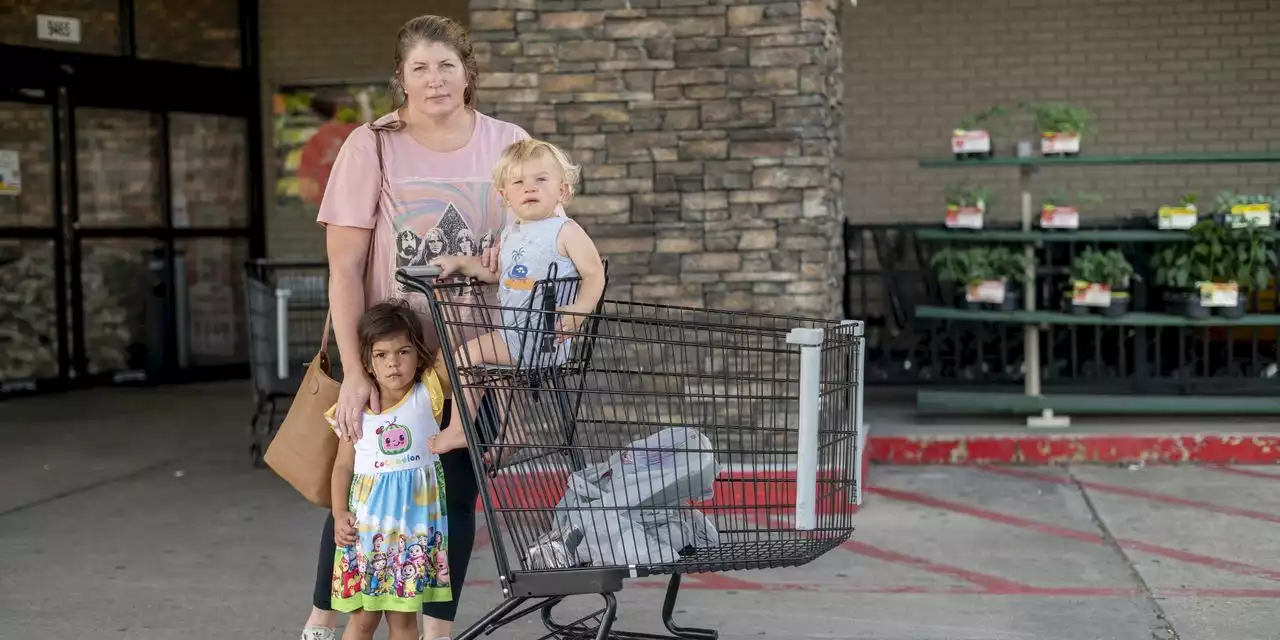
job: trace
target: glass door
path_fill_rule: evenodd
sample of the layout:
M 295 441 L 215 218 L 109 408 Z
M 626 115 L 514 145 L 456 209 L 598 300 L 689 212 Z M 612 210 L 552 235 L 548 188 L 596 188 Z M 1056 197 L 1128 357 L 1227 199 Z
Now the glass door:
M 157 374 L 175 375 L 201 368 L 243 365 L 247 359 L 241 267 L 249 257 L 248 234 L 249 203 L 247 133 L 245 119 L 216 115 L 76 107 L 75 125 L 77 212 L 72 243 L 80 294 L 72 299 L 73 329 L 82 327 L 83 360 L 75 370 L 120 382 L 157 379 Z
M 0 392 L 35 390 L 42 380 L 61 379 L 67 372 L 69 345 L 66 338 L 65 268 L 59 173 L 58 122 L 53 93 L 45 88 L 29 87 L 0 94 Z

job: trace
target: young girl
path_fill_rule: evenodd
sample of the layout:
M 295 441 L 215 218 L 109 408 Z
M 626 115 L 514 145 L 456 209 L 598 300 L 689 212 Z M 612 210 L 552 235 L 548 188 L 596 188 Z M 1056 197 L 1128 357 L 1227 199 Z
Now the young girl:
M 419 318 L 404 302 L 385 302 L 372 307 L 362 316 L 357 329 L 362 365 L 375 380 L 379 390 L 382 412 L 365 411 L 361 439 L 340 444 L 333 471 L 332 498 L 337 549 L 334 560 L 332 603 L 334 610 L 351 613 L 343 640 L 371 639 L 385 613 L 391 640 L 418 640 L 417 618 L 424 602 L 448 601 L 452 598 L 447 561 L 447 520 L 443 471 L 439 458 L 428 450 L 428 441 L 438 433 L 448 383 L 430 365 Z M 325 414 L 332 424 L 336 406 Z M 431 536 L 431 549 L 420 546 Z
M 458 274 L 498 285 L 503 329 L 482 334 L 459 347 L 455 361 L 462 367 L 484 364 L 507 366 L 518 365 L 523 369 L 559 364 L 567 358 L 571 335 L 578 329 L 585 316 L 593 312 L 604 291 L 604 267 L 596 246 L 581 226 L 564 216 L 556 216 L 556 207 L 571 200 L 580 171 L 560 148 L 543 140 L 525 139 L 508 145 L 495 165 L 492 179 L 517 221 L 503 229 L 500 238 L 499 271 L 497 275 L 484 268 L 479 257 L 443 256 L 430 261 L 441 268 L 441 277 Z M 543 318 L 541 313 L 520 311 L 529 308 L 532 297 L 543 290 L 535 284 L 546 279 L 550 265 L 556 265 L 555 279 L 581 277 L 575 301 L 566 299 L 573 287 L 558 287 L 557 312 L 557 320 L 554 350 L 547 354 L 541 331 Z M 461 425 L 455 423 L 432 441 L 431 451 L 441 453 L 467 446 Z M 469 394 L 468 408 L 474 413 L 477 403 L 474 392 Z M 540 310 L 540 299 L 532 306 Z M 499 424 L 504 423 L 499 409 Z M 509 434 L 502 439 L 510 444 Z

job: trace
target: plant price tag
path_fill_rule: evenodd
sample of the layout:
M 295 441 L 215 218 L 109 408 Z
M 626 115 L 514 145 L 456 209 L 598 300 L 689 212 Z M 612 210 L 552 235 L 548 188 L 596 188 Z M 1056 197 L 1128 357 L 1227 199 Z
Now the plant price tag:
M 1237 228 L 1256 225 L 1266 227 L 1271 227 L 1271 216 L 1270 205 L 1266 203 L 1258 203 L 1260 204 L 1233 205 L 1230 210 L 1229 223 L 1232 228 Z
M 970 131 L 962 130 L 956 130 L 951 137 L 952 152 L 957 154 L 968 153 L 985 153 L 991 151 L 991 142 L 989 132 L 982 130 L 974 130 Z
M 1186 230 L 1191 228 L 1198 222 L 1198 213 L 1196 209 L 1185 207 L 1177 207 L 1163 206 L 1158 209 L 1157 216 L 1158 230 Z
M 1062 207 L 1050 205 L 1046 205 L 1042 209 L 1040 224 L 1042 228 L 1074 229 L 1078 229 L 1079 225 L 1079 211 L 1074 207 Z
M 1078 153 L 1080 149 L 1080 139 L 1079 135 L 1073 135 L 1057 133 L 1043 133 L 1041 139 L 1041 150 L 1042 154 L 1051 154 Z
M 1233 307 L 1238 305 L 1239 299 L 1238 285 L 1234 282 L 1222 283 L 1202 282 L 1198 284 L 1201 305 L 1205 307 Z
M 966 207 L 948 206 L 946 216 L 946 228 L 960 228 L 979 229 L 983 228 L 984 207 Z
M 1110 286 L 1105 284 L 1076 281 L 1073 284 L 1073 292 L 1072 303 L 1077 306 L 1100 307 L 1110 307 L 1112 297 Z
M 968 287 L 966 293 L 966 302 L 973 302 L 999 304 L 1003 304 L 1005 298 L 1006 288 L 1006 282 L 999 280 L 989 280 L 971 283 Z

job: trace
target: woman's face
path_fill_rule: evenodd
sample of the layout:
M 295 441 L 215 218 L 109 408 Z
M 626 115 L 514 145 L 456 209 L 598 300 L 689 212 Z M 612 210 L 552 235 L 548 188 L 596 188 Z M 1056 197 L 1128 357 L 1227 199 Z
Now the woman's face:
M 417 43 L 407 54 L 401 71 L 402 83 L 406 93 L 406 104 L 424 115 L 435 117 L 448 116 L 464 104 L 464 96 L 467 85 L 465 68 L 455 50 L 443 43 L 423 40 Z

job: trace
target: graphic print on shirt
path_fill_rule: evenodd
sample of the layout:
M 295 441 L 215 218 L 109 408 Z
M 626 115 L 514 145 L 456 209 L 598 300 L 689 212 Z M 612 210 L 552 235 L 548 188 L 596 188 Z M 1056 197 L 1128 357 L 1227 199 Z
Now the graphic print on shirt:
M 420 235 L 412 229 L 404 229 L 398 234 L 397 251 L 397 267 L 425 265 L 440 255 L 477 255 L 474 235 L 454 203 L 450 202 L 446 206 L 436 225 L 428 229 Z
M 385 455 L 394 455 L 406 452 L 411 448 L 411 438 L 409 429 L 402 425 L 396 423 L 393 417 L 390 422 L 377 428 L 378 444 L 380 452 Z
M 513 250 L 510 255 L 509 260 L 512 264 L 506 275 L 503 282 L 503 286 L 509 289 L 527 291 L 532 290 L 534 282 L 529 276 L 529 271 L 526 265 L 522 264 L 522 260 L 525 252 L 525 247 L 520 247 Z

